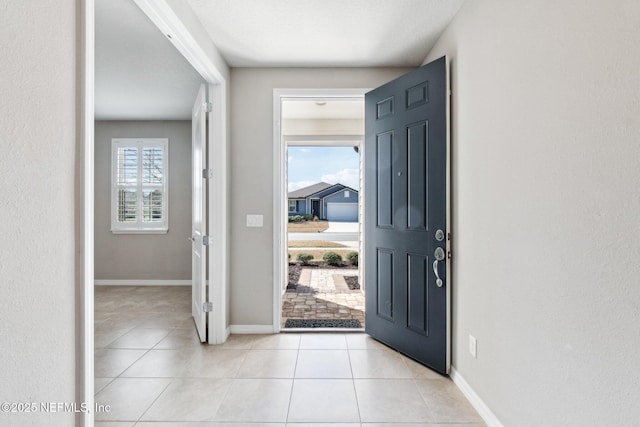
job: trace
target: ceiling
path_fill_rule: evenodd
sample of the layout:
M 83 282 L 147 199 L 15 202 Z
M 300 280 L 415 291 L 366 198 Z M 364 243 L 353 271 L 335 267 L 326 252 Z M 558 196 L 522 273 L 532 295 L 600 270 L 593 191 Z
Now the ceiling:
M 186 0 L 199 18 L 230 67 L 408 67 L 420 65 L 442 32 L 465 0 Z M 96 118 L 100 120 L 131 119 L 188 119 L 201 77 L 137 6 L 133 0 L 96 0 Z M 311 110 L 306 109 L 304 113 L 289 113 L 308 116 Z
M 99 120 L 190 119 L 191 110 L 200 84 L 203 80 L 172 44 L 146 16 L 132 0 L 95 0 L 95 117 Z
M 435 42 L 462 5 L 463 0 L 187 0 L 229 65 L 233 67 L 383 67 L 417 66 L 421 64 Z
M 281 114 L 283 119 L 364 119 L 364 100 L 314 100 L 292 99 L 283 101 Z

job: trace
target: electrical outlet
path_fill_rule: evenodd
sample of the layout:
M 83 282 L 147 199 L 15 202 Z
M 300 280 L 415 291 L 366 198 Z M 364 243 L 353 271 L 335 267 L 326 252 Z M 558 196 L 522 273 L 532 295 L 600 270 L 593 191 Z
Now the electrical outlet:
M 469 335 L 469 351 L 473 358 L 477 358 L 477 341 L 475 337 L 471 335 Z

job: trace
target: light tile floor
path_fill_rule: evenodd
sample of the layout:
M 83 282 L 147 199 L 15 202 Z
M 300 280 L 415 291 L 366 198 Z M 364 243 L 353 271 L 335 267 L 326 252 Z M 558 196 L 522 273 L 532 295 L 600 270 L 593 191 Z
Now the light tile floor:
M 486 425 L 452 382 L 375 341 L 363 333 L 291 333 L 272 335 L 232 335 L 224 345 L 210 346 L 199 343 L 190 316 L 190 287 L 96 287 L 96 375 L 95 388 L 97 404 L 110 405 L 111 411 L 96 414 L 96 427 L 320 427 L 324 426 L 375 427 L 403 426 L 424 427 L 478 427 Z

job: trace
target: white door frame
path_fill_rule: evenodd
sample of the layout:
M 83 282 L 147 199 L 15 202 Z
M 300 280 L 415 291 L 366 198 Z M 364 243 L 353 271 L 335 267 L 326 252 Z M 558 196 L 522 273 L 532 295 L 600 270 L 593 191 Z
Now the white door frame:
M 198 44 L 190 31 L 166 2 L 161 0 L 134 0 L 135 2 L 163 34 L 171 35 L 170 40 L 178 50 L 208 84 L 208 98 L 212 105 L 212 110 L 209 115 L 207 163 L 212 172 L 212 177 L 209 181 L 207 197 L 208 211 L 208 232 L 213 241 L 207 250 L 208 278 L 208 300 L 213 303 L 213 311 L 208 314 L 208 344 L 221 344 L 228 338 L 226 295 L 228 279 L 227 263 L 228 245 L 228 215 L 227 168 L 228 163 L 227 112 L 228 82 L 202 46 Z M 217 203 L 210 203 L 213 199 Z
M 283 100 L 292 99 L 326 100 L 331 98 L 346 99 L 361 99 L 364 104 L 364 95 L 370 88 L 352 88 L 350 89 L 273 89 L 273 96 L 273 186 L 274 203 L 273 208 L 273 312 L 272 328 L 275 334 L 281 331 L 282 297 L 285 287 L 287 271 L 287 222 L 288 215 L 287 206 L 287 146 L 358 146 L 360 157 L 360 181 L 361 187 L 359 193 L 360 253 L 362 253 L 364 240 L 363 227 L 363 185 L 364 135 L 350 135 L 282 136 L 281 115 Z M 359 263 L 359 274 L 362 281 L 364 277 L 363 272 L 364 260 L 360 256 Z
M 227 260 L 228 247 L 227 184 L 228 145 L 227 130 L 227 111 L 228 83 L 218 68 L 169 6 L 162 0 L 134 0 L 138 5 L 163 33 L 171 35 L 171 41 L 187 60 L 209 85 L 209 98 L 213 104 L 213 110 L 210 114 L 208 163 L 213 172 L 208 191 L 208 199 L 217 201 L 211 204 L 208 216 L 213 243 L 207 252 L 209 271 L 209 300 L 213 303 L 214 311 L 209 314 L 209 344 L 223 343 L 228 338 L 226 295 L 228 281 Z M 95 8 L 95 0 L 80 0 L 80 42 L 78 50 L 80 57 L 79 71 L 81 82 L 78 88 L 81 98 L 78 116 L 79 128 L 78 135 L 80 140 L 78 172 L 81 178 L 78 189 L 79 201 L 76 212 L 79 217 L 77 243 L 79 250 L 77 261 L 76 276 L 80 307 L 77 328 L 79 339 L 76 349 L 77 367 L 77 401 L 86 404 L 88 408 L 94 408 L 94 159 Z M 89 427 L 95 423 L 93 410 L 77 414 L 78 425 Z

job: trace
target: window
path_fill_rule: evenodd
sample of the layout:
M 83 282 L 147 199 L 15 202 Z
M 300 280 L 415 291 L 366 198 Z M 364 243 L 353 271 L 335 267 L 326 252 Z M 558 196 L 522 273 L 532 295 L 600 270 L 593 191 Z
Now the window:
M 349 190 L 345 190 L 344 192 L 344 196 L 345 198 L 349 198 L 350 196 Z
M 168 196 L 167 192 L 168 182 L 168 139 L 153 138 L 143 139 L 122 138 L 112 140 L 112 157 L 111 232 L 118 234 L 166 233 L 168 229 Z
M 297 210 L 297 202 L 294 200 L 289 200 L 289 212 L 296 212 Z

